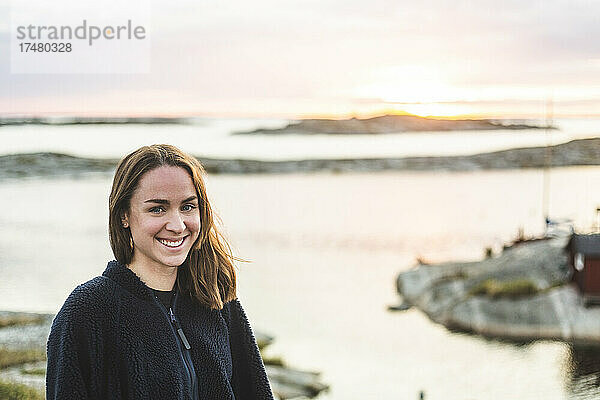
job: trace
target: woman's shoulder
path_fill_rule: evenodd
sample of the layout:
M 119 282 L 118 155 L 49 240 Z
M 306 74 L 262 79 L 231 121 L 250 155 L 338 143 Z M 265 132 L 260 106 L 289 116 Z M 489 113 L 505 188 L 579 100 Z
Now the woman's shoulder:
M 114 285 L 107 277 L 99 276 L 79 285 L 70 293 L 54 320 L 54 324 L 61 323 L 65 323 L 77 325 L 100 317 L 105 314 L 108 307 L 111 307 L 114 300 Z
M 232 300 L 225 303 L 221 312 L 221 313 L 230 329 L 234 326 L 244 326 L 245 328 L 249 327 L 249 323 L 247 315 L 238 298 Z
M 241 309 L 241 305 L 238 298 L 228 301 L 223 304 L 223 308 L 221 309 L 221 313 L 226 315 L 228 316 L 231 314 L 232 310 L 235 311 Z
M 99 303 L 103 303 L 111 298 L 111 295 L 114 293 L 115 287 L 114 283 L 109 279 L 103 276 L 98 276 L 90 280 L 77 286 L 70 294 L 64 304 L 72 307 L 79 308 Z

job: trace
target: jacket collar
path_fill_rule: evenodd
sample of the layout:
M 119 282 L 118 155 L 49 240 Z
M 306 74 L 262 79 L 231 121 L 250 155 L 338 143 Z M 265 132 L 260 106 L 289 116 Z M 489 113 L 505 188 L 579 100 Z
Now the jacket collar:
M 122 287 L 137 297 L 144 300 L 153 301 L 154 296 L 151 289 L 130 269 L 115 260 L 109 262 L 105 270 L 102 275 L 114 281 Z

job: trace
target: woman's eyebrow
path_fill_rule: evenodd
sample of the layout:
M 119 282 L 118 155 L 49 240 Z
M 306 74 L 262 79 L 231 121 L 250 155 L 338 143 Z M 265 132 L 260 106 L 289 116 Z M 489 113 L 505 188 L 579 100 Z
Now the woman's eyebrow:
M 162 199 L 150 199 L 143 202 L 146 203 L 151 203 L 164 204 L 168 205 L 170 203 L 168 200 Z M 182 203 L 185 203 L 190 201 L 197 200 L 197 196 L 194 195 L 182 200 Z
M 165 204 L 169 204 L 169 201 L 164 199 L 150 199 L 143 202 L 146 203 L 152 203 Z

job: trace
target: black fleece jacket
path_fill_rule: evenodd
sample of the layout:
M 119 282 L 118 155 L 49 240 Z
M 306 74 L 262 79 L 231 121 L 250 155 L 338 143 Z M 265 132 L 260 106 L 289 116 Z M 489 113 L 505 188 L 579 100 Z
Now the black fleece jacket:
M 172 310 L 191 347 L 189 351 L 198 382 L 198 395 L 193 394 L 190 388 L 181 345 L 175 327 L 148 287 L 128 268 L 115 261 L 111 261 L 102 275 L 78 286 L 69 296 L 53 322 L 47 345 L 46 399 L 161 399 L 273 400 L 273 396 L 255 338 L 243 309 L 237 299 L 227 303 L 221 311 L 197 305 L 188 297 L 179 294 Z

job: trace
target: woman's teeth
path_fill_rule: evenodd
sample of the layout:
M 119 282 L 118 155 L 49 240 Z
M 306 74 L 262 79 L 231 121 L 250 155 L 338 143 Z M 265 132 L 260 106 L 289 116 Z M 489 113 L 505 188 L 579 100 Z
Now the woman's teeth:
M 177 247 L 181 245 L 183 243 L 184 239 L 183 237 L 182 239 L 181 239 L 177 241 L 171 241 L 163 239 L 159 239 L 159 241 L 163 244 L 168 247 Z

